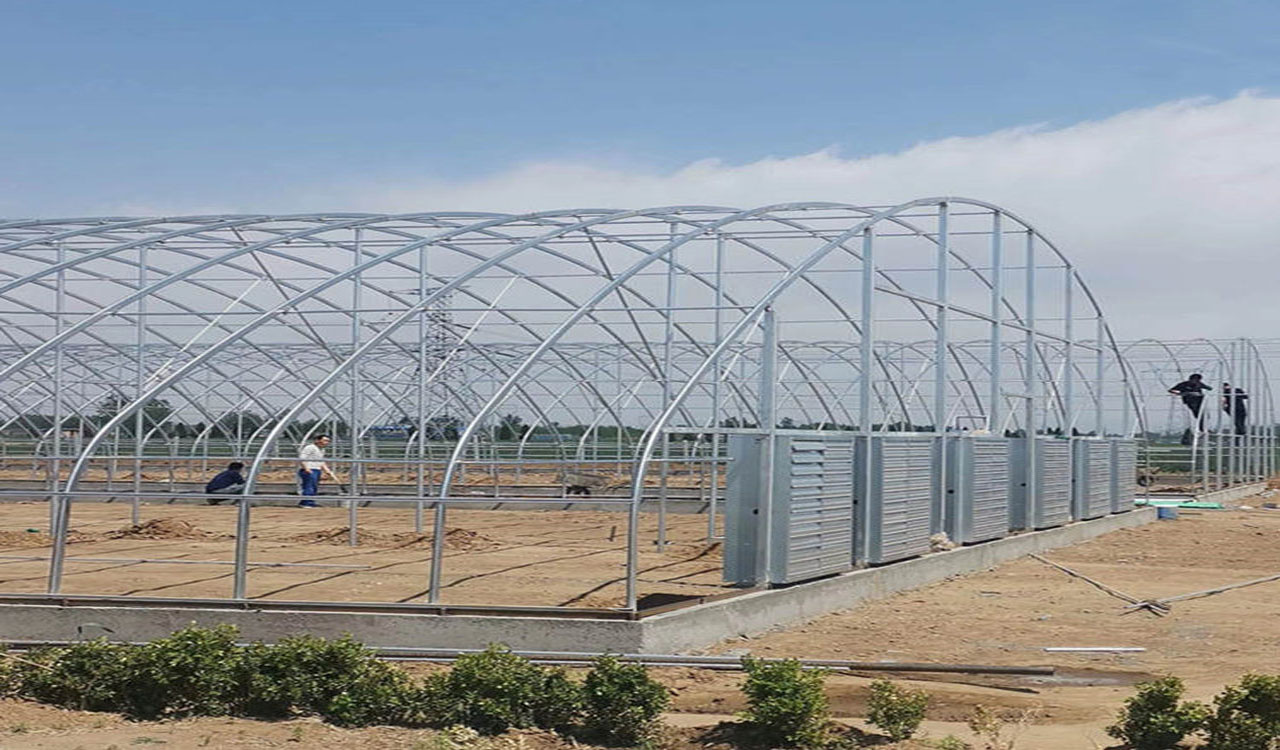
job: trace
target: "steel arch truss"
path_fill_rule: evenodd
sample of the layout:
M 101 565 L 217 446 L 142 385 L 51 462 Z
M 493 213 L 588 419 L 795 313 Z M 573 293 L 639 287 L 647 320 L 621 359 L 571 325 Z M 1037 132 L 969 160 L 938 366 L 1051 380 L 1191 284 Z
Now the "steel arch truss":
M 641 509 L 664 497 L 674 435 L 695 438 L 680 456 L 720 456 L 721 436 L 740 430 L 1131 435 L 1144 415 L 1100 306 L 1069 259 L 1031 224 L 988 202 L 947 196 L 887 206 L 816 202 L 758 207 L 672 206 L 635 210 L 588 208 L 521 214 L 467 213 L 244 215 L 13 221 L 0 224 L 1 430 L 7 442 L 42 461 L 57 503 L 53 531 L 64 538 L 71 499 L 99 472 L 132 465 L 135 497 L 146 495 L 141 466 L 158 454 L 203 472 L 212 455 L 238 454 L 248 465 L 248 492 L 262 489 L 269 468 L 294 462 L 298 444 L 321 431 L 336 434 L 335 459 L 350 472 L 353 494 L 369 494 L 373 464 L 396 464 L 412 499 L 434 502 L 435 528 L 441 530 L 469 467 L 551 460 L 577 471 L 604 455 L 631 484 L 618 498 L 631 510 L 628 607 L 635 607 L 635 554 Z M 431 573 L 431 599 L 438 595 L 442 565 L 437 543 Z M 235 597 L 244 597 L 243 550 L 239 550 Z M 59 588 L 61 543 L 50 572 L 50 591 Z M 239 511 L 246 529 L 252 502 Z

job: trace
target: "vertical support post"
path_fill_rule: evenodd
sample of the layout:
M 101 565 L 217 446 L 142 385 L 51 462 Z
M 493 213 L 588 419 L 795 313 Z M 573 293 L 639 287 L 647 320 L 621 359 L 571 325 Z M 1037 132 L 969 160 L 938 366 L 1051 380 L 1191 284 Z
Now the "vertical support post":
M 1272 476 L 1270 435 L 1274 428 L 1274 422 L 1270 417 L 1270 411 L 1267 395 L 1269 388 L 1266 383 L 1266 372 L 1263 363 L 1258 361 L 1258 387 L 1254 389 L 1257 394 L 1255 402 L 1250 405 L 1251 412 L 1247 422 L 1248 429 L 1253 437 L 1260 453 L 1259 463 L 1260 479 L 1268 479 Z
M 1106 391 L 1105 374 L 1105 355 L 1104 342 L 1106 335 L 1105 322 L 1099 310 L 1095 320 L 1097 348 L 1095 352 L 1095 388 L 1094 419 L 1096 432 L 1099 437 L 1106 437 L 1106 432 L 1104 421 L 1104 395 Z
M 59 340 L 54 349 L 53 418 L 54 428 L 52 441 L 53 455 L 50 468 L 49 531 L 50 535 L 56 535 L 56 526 L 58 515 L 61 457 L 63 451 L 62 438 L 64 415 L 64 356 L 63 343 Z M 55 261 L 59 267 L 56 277 L 55 321 L 54 319 L 55 338 L 63 332 L 66 297 L 65 281 L 65 269 L 61 267 L 65 261 L 65 246 L 59 241 L 56 246 L 56 254 Z
M 777 319 L 776 313 L 771 306 L 765 308 L 762 318 L 762 330 L 761 364 L 759 390 L 759 411 L 763 436 L 761 456 L 760 498 L 758 532 L 756 584 L 767 583 L 772 562 L 771 555 L 774 471 L 777 438 L 776 377 L 778 352 Z
M 347 499 L 348 519 L 348 544 L 352 547 L 358 546 L 358 510 L 355 495 L 359 493 L 359 483 L 362 475 L 360 442 L 361 400 L 360 384 L 361 370 L 359 359 L 353 359 L 349 372 L 350 385 L 349 422 L 349 443 L 350 465 L 348 473 L 348 494 L 352 495 Z M 359 350 L 361 335 L 362 273 L 356 272 L 352 277 L 352 304 L 350 326 L 351 353 Z M 353 266 L 358 267 L 362 261 L 362 227 L 354 229 Z
M 237 517 L 235 539 L 233 582 L 233 599 L 246 599 L 247 579 L 247 563 L 252 496 L 243 495 L 237 506 Z
M 61 438 L 63 415 L 63 403 L 62 399 L 64 358 L 63 345 L 60 340 L 55 349 L 54 396 L 54 459 L 52 463 L 49 521 L 50 534 L 53 538 L 53 548 L 48 573 L 47 588 L 50 593 L 56 593 L 59 589 L 67 535 L 65 530 L 69 516 L 68 508 L 72 498 L 61 494 L 60 483 L 60 472 Z M 65 302 L 65 270 L 61 267 L 65 260 L 65 247 L 60 241 L 56 248 L 56 262 L 59 266 L 56 282 L 55 321 L 55 335 L 61 334 L 64 324 Z
M 416 408 L 417 408 L 416 423 L 417 458 L 416 471 L 416 492 L 417 498 L 414 508 L 414 523 L 415 533 L 421 535 L 423 531 L 424 496 L 426 490 L 424 472 L 426 429 L 426 384 L 428 364 L 427 346 L 428 326 L 428 312 L 424 307 L 419 309 L 417 331 L 418 349 Z M 428 246 L 424 245 L 418 248 L 418 298 L 420 303 L 428 294 Z M 437 351 L 436 357 L 443 356 Z
M 937 304 L 936 311 L 935 376 L 933 400 L 937 458 L 937 468 L 932 495 L 931 522 L 931 533 L 939 533 L 946 528 L 945 511 L 946 441 L 948 414 L 947 382 L 948 374 L 949 270 L 949 205 L 942 201 L 938 207 L 938 218 L 936 250 L 936 288 Z
M 233 589 L 232 598 L 239 600 L 247 599 L 247 571 L 251 521 L 252 496 L 243 493 L 237 506 L 235 541 L 233 561 Z M 237 451 L 241 448 L 237 433 Z
M 990 384 L 987 409 L 987 428 L 993 435 L 1000 428 L 1002 415 L 1002 327 L 1003 275 L 1002 215 L 998 210 L 992 213 L 991 264 L 990 336 L 989 368 Z
M 664 410 L 670 405 L 672 398 L 673 349 L 674 337 L 674 323 L 676 292 L 676 263 L 677 253 L 674 248 L 667 254 L 666 297 L 666 311 L 664 325 L 664 344 L 662 386 L 662 409 Z M 667 543 L 666 524 L 670 461 L 670 437 L 668 431 L 661 435 L 662 461 L 660 475 L 657 544 L 659 550 L 665 550 Z M 669 242 L 674 242 L 677 233 L 676 226 L 673 222 L 669 227 Z
M 859 394 L 859 413 L 860 429 L 864 436 L 871 436 L 873 419 L 872 406 L 873 384 L 872 377 L 874 337 L 874 301 L 875 283 L 874 232 L 870 226 L 863 230 L 862 243 L 861 304 L 859 366 L 861 386 Z
M 443 478 L 441 497 L 435 501 L 433 516 L 431 556 L 431 565 L 429 573 L 428 603 L 437 603 L 439 599 L 442 577 L 442 567 L 443 563 L 447 504 L 443 494 Z M 447 463 L 443 469 L 443 473 L 447 476 L 450 468 Z
M 1263 452 L 1263 478 L 1270 479 L 1275 473 L 1275 418 L 1270 387 L 1263 376 L 1258 383 L 1264 387 L 1257 391 L 1261 394 L 1260 405 L 1253 406 L 1258 413 L 1250 421 L 1251 428 L 1258 430 Z M 1267 375 L 1259 362 L 1260 376 Z
M 1222 431 L 1231 433 L 1231 444 L 1236 447 L 1237 459 L 1234 480 L 1241 483 L 1251 481 L 1254 475 L 1252 461 L 1252 446 L 1247 434 L 1238 436 L 1234 429 L 1234 414 L 1226 416 L 1227 425 Z M 1242 338 L 1233 343 L 1234 359 L 1236 363 L 1236 369 L 1232 374 L 1231 383 L 1233 388 L 1240 388 L 1246 391 L 1253 385 L 1253 363 L 1249 356 L 1245 340 Z M 1232 402 L 1232 408 L 1236 405 Z
M 1266 373 L 1262 366 L 1262 362 L 1258 362 L 1258 374 L 1263 377 L 1257 380 L 1261 388 L 1256 389 L 1261 398 L 1253 406 L 1253 410 L 1257 412 L 1249 422 L 1249 429 L 1257 430 L 1258 439 L 1262 450 L 1262 479 L 1271 479 L 1275 474 L 1275 415 L 1271 402 L 1271 388 L 1267 386 Z
M 615 458 L 617 462 L 614 469 L 615 473 L 619 474 L 623 473 L 623 459 L 625 423 L 622 395 L 624 387 L 623 370 L 623 360 L 620 356 L 617 361 L 615 372 L 619 407 L 616 411 L 617 430 L 615 436 Z
M 1263 480 L 1268 479 L 1265 445 L 1265 441 L 1261 432 L 1254 427 L 1259 424 L 1269 424 L 1260 421 L 1259 417 L 1266 412 L 1263 409 L 1262 389 L 1265 388 L 1264 371 L 1262 363 L 1258 357 L 1257 351 L 1251 343 L 1249 349 L 1253 354 L 1254 370 L 1255 376 L 1250 384 L 1252 392 L 1257 393 L 1259 397 L 1259 403 L 1250 405 L 1246 418 L 1246 430 L 1256 453 L 1256 479 Z
M 1075 350 L 1074 327 L 1073 270 L 1068 263 L 1064 269 L 1063 309 L 1064 365 L 1062 388 L 1062 409 L 1061 426 L 1064 436 L 1070 439 L 1074 437 L 1076 424 L 1074 404 L 1074 356 Z
M 1274 474 L 1272 437 L 1274 432 L 1274 420 L 1272 416 L 1269 392 L 1271 388 L 1267 385 L 1266 372 L 1263 363 L 1258 361 L 1258 386 L 1255 390 L 1255 402 L 1251 404 L 1251 414 L 1247 424 L 1251 432 L 1256 438 L 1261 454 L 1260 464 L 1261 478 L 1268 479 Z
M 1245 459 L 1242 469 L 1244 481 L 1251 481 L 1262 478 L 1259 469 L 1259 454 L 1249 421 L 1246 417 L 1244 435 L 1238 438 L 1244 447 Z M 1255 356 L 1250 356 L 1251 349 L 1247 340 L 1242 338 L 1239 345 L 1241 353 L 1241 357 L 1247 377 L 1243 378 L 1244 384 L 1240 387 L 1244 389 L 1246 394 L 1255 390 L 1260 381 L 1258 377 L 1258 363 Z M 1234 429 L 1234 417 L 1231 425 Z
M 1253 474 L 1251 445 L 1246 431 L 1245 435 L 1238 435 L 1234 428 L 1234 414 L 1226 416 L 1226 426 L 1220 431 L 1231 434 L 1230 444 L 1235 448 L 1236 460 L 1233 469 L 1233 481 L 1241 483 L 1251 481 Z M 1235 364 L 1230 381 L 1233 388 L 1240 388 L 1246 391 L 1253 385 L 1253 369 L 1244 338 L 1232 342 L 1233 360 Z M 1230 405 L 1234 408 L 1235 404 L 1233 400 Z M 1224 392 L 1223 396 L 1230 395 Z
M 1224 414 L 1225 425 L 1222 432 L 1231 436 L 1231 444 L 1236 447 L 1237 458 L 1236 475 L 1237 481 L 1244 482 L 1252 481 L 1256 474 L 1254 464 L 1253 446 L 1247 425 L 1244 434 L 1237 434 L 1235 427 L 1235 414 Z M 1236 343 L 1238 367 L 1231 380 L 1232 388 L 1239 388 L 1248 393 L 1254 384 L 1254 364 L 1246 340 L 1242 338 Z M 1231 405 L 1234 410 L 1235 404 L 1233 400 Z M 1223 396 L 1230 395 L 1224 392 Z
M 712 437 L 710 471 L 710 488 L 707 531 L 708 543 L 716 536 L 716 519 L 719 490 L 720 465 L 719 460 L 722 437 L 720 425 L 722 403 L 721 380 L 722 379 L 720 354 L 716 353 L 713 363 L 712 401 Z M 713 345 L 718 347 L 723 333 L 723 307 L 725 300 L 723 285 L 724 253 L 724 236 L 717 232 L 714 266 L 714 298 Z
M 1027 484 L 1025 496 L 1025 516 L 1027 528 L 1035 528 L 1034 512 L 1038 502 L 1038 448 L 1037 439 L 1038 425 L 1036 420 L 1040 381 L 1036 363 L 1036 338 L 1035 333 L 1036 319 L 1035 296 L 1036 272 L 1035 234 L 1029 228 L 1026 232 L 1025 257 L 1025 307 L 1024 366 L 1025 412 L 1024 419 L 1027 444 L 1025 454 L 1027 462 L 1025 473 Z
M 1243 478 L 1247 452 L 1246 440 L 1234 430 L 1234 413 L 1228 415 L 1228 425 L 1223 428 L 1222 409 L 1213 409 L 1218 416 L 1220 435 L 1230 432 L 1230 440 L 1220 440 L 1227 444 L 1227 461 L 1225 481 L 1220 477 L 1217 486 L 1229 486 L 1240 482 Z M 1247 380 L 1244 351 L 1238 340 L 1232 340 L 1229 345 L 1230 364 L 1225 379 L 1232 389 L 1244 388 Z M 1236 404 L 1231 397 L 1232 393 L 1225 390 L 1219 396 L 1227 400 L 1220 402 L 1229 405 L 1233 410 Z M 1220 457 L 1218 469 L 1219 475 L 1223 474 L 1222 461 Z
M 870 528 L 871 518 L 870 500 L 872 489 L 872 443 L 874 431 L 872 401 L 874 386 L 873 372 L 875 337 L 875 307 L 874 303 L 876 268 L 874 249 L 874 228 L 869 226 L 863 229 L 862 245 L 861 302 L 861 332 L 859 360 L 861 386 L 859 394 L 859 425 L 865 458 L 861 476 L 855 476 L 853 481 L 861 483 L 861 503 L 854 506 L 858 514 L 855 521 L 853 553 L 851 563 L 855 565 L 866 557 L 863 545 Z
M 1239 482 L 1249 482 L 1255 477 L 1252 444 L 1247 426 L 1244 434 L 1237 434 L 1235 430 L 1235 418 L 1233 413 L 1225 416 L 1225 426 L 1222 431 L 1231 435 L 1231 443 L 1235 448 L 1237 459 L 1235 469 L 1235 479 Z M 1237 368 L 1231 379 L 1232 388 L 1239 388 L 1248 393 L 1254 384 L 1254 364 L 1245 339 L 1241 338 L 1235 343 Z M 1231 407 L 1235 408 L 1235 401 L 1230 401 Z M 1230 395 L 1224 392 L 1223 396 Z
M 1120 437 L 1130 437 L 1130 423 L 1132 416 L 1130 412 L 1131 406 L 1131 397 L 1129 372 L 1127 363 L 1117 355 L 1117 363 L 1122 377 Z M 1138 425 L 1135 420 L 1135 433 Z M 1145 435 L 1140 437 L 1145 439 Z
M 131 503 L 131 524 L 136 525 L 140 524 L 139 496 L 141 487 L 144 447 L 144 439 L 146 404 L 142 404 L 135 416 L 134 438 L 135 454 L 133 482 L 134 492 Z M 146 370 L 145 356 L 146 342 L 146 327 L 145 318 L 147 313 L 146 296 L 140 295 L 137 303 L 136 334 L 135 349 L 136 353 L 135 386 L 135 398 L 140 398 L 145 390 Z M 147 262 L 147 245 L 139 246 L 137 289 L 141 290 L 145 287 L 148 275 Z

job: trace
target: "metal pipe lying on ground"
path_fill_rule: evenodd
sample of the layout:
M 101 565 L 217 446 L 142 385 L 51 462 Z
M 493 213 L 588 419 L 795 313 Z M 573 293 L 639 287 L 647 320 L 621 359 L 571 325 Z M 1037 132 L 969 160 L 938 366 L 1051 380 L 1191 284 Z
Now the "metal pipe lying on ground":
M 1140 653 L 1140 651 L 1147 651 L 1141 646 L 1044 646 L 1044 650 L 1054 653 L 1071 653 L 1071 651 L 1078 651 L 1085 654 L 1131 654 Z
M 880 671 L 1031 675 L 1051 675 L 1056 672 L 1053 666 L 1016 666 L 924 663 L 918 662 L 875 662 L 800 658 L 796 660 L 806 667 L 824 668 L 847 671 Z M 740 656 L 710 656 L 667 654 L 617 654 L 618 658 L 656 667 L 677 666 L 717 669 L 742 669 Z M 378 648 L 377 652 L 381 656 L 392 659 L 409 659 L 425 661 L 451 661 L 462 655 L 478 652 L 480 650 L 450 649 Z M 513 651 L 533 661 L 576 663 L 588 664 L 600 654 L 579 652 Z M 777 658 L 762 658 L 767 662 L 784 661 Z
M 1120 591 L 1076 571 L 1036 554 L 1029 554 L 1028 556 L 1043 563 L 1074 577 L 1079 578 L 1112 596 L 1127 602 L 1133 605 L 1127 609 L 1134 609 L 1143 608 L 1159 616 L 1164 616 L 1169 608 L 1156 601 L 1144 601 Z
M 1160 605 L 1165 607 L 1172 602 L 1182 601 L 1214 595 L 1228 591 L 1264 583 L 1280 580 L 1280 573 L 1264 577 L 1218 587 L 1160 599 L 1149 602 L 1135 603 L 1126 609 L 1133 609 L 1151 603 Z
M 804 666 L 845 671 L 868 671 L 950 673 L 1049 676 L 1055 674 L 1055 666 L 1019 666 L 923 663 L 917 662 L 873 662 L 815 659 L 795 659 Z M 743 669 L 741 657 L 667 654 L 634 654 L 614 654 L 621 660 L 634 662 L 653 667 L 678 667 L 729 670 Z M 451 662 L 462 656 L 479 653 L 481 649 L 427 649 L 403 647 L 373 647 L 372 651 L 380 658 L 395 661 Z M 591 652 L 512 651 L 534 662 L 572 666 L 588 666 L 602 654 Z M 75 641 L 10 641 L 6 644 L 10 649 L 23 650 L 41 647 L 74 645 Z M 785 661 L 777 658 L 763 658 L 758 661 L 772 662 Z M 144 645 L 137 642 L 128 642 L 132 645 Z
M 235 565 L 234 561 L 218 560 L 151 559 L 135 558 L 103 557 L 67 557 L 66 562 L 160 564 L 213 565 Z M 248 565 L 254 567 L 298 567 L 361 570 L 371 569 L 370 565 L 360 565 L 276 562 L 249 562 Z M 49 557 L 34 556 L 0 555 L 0 560 L 19 561 L 48 561 Z

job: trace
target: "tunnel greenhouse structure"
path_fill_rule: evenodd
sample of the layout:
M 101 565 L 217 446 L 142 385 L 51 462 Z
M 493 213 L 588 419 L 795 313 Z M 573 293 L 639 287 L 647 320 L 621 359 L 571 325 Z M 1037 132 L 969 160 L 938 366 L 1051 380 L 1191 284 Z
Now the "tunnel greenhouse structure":
M 299 447 L 324 433 L 332 438 L 326 460 L 341 478 L 320 498 L 347 511 L 352 545 L 363 513 L 391 507 L 434 542 L 421 570 L 424 605 L 445 602 L 450 573 L 444 542 L 454 512 L 585 506 L 615 515 L 623 570 L 600 572 L 619 592 L 615 608 L 635 612 L 646 593 L 640 558 L 665 544 L 670 515 L 694 511 L 705 516 L 705 539 L 723 541 L 725 584 L 742 587 L 786 584 L 927 553 L 936 534 L 968 544 L 1130 509 L 1145 414 L 1136 379 L 1080 269 L 1030 222 L 988 202 L 945 196 L 889 205 L 790 203 L 748 209 L 691 205 L 630 210 L 585 208 L 518 214 L 467 212 L 78 218 L 0 224 L 3 401 L 0 408 L 8 496 L 46 499 L 53 542 L 44 586 L 51 595 L 64 590 L 68 535 L 84 505 L 112 501 L 134 514 L 149 503 L 197 501 L 204 480 L 231 458 L 246 463 L 247 491 L 238 506 L 228 599 L 254 598 L 250 538 L 258 508 L 295 504 Z

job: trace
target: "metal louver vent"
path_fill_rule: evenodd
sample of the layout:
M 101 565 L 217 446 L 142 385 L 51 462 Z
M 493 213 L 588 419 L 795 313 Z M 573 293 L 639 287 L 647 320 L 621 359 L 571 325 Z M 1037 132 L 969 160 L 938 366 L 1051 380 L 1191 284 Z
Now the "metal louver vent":
M 1074 471 L 1073 484 L 1074 516 L 1077 520 L 1096 518 L 1110 513 L 1112 492 L 1111 479 L 1111 467 L 1112 447 L 1109 441 L 1096 439 L 1074 441 Z
M 859 442 L 857 472 L 860 477 L 866 460 L 870 461 L 871 482 L 870 495 L 863 498 L 863 487 L 855 488 L 860 503 L 866 502 L 866 513 L 859 516 L 866 519 L 865 538 L 865 561 L 874 564 L 917 556 L 929 552 L 932 515 L 932 501 L 937 473 L 937 438 L 923 436 L 886 436 L 872 438 L 869 451 Z
M 1038 439 L 1036 457 L 1037 471 L 1037 501 L 1034 508 L 1033 523 L 1035 528 L 1040 529 L 1063 525 L 1071 521 L 1071 462 L 1072 452 L 1070 440 Z
M 1010 531 L 1010 442 L 1003 438 L 975 437 L 949 438 L 947 467 L 948 479 L 948 534 L 953 542 L 970 543 L 1003 537 Z
M 1137 441 L 1122 439 L 1112 439 L 1111 512 L 1133 511 L 1135 498 L 1137 494 Z
M 850 569 L 852 565 L 853 513 L 853 443 L 851 437 L 843 439 L 780 438 L 776 458 L 780 471 L 775 475 L 770 582 L 789 583 L 816 578 Z

